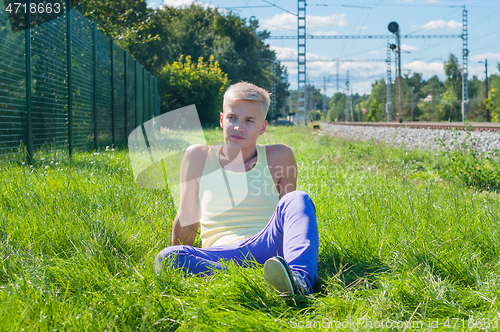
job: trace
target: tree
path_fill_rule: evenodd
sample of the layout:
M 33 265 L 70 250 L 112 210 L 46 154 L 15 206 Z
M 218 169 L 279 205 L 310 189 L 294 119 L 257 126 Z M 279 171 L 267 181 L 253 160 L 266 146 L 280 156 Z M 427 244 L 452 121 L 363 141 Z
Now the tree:
M 461 105 L 459 101 L 462 99 L 461 89 L 462 81 L 462 76 L 458 62 L 458 60 L 454 54 L 450 54 L 449 60 L 444 63 L 444 68 L 447 78 L 444 83 L 446 91 L 439 105 L 439 119 L 451 121 L 452 120 L 456 121 L 461 120 L 461 112 L 460 114 Z
M 346 95 L 337 91 L 330 100 L 330 109 L 327 114 L 327 120 L 330 121 L 344 121 L 345 119 Z
M 323 120 L 323 116 L 322 111 L 318 110 L 310 110 L 307 114 L 307 121 L 321 121 Z
M 373 99 L 370 103 L 369 106 L 369 110 L 367 114 L 367 121 L 370 122 L 375 122 L 379 121 L 381 110 L 381 105 L 377 99 Z
M 128 44 L 134 40 L 140 39 L 142 42 L 146 42 L 155 36 L 146 35 L 144 32 L 150 28 L 155 11 L 147 8 L 147 4 L 145 0 L 108 1 L 100 0 L 79 0 L 75 8 L 90 20 L 96 21 L 99 29 L 107 36 L 114 39 L 120 46 L 126 48 Z
M 384 79 L 380 79 L 375 81 L 372 85 L 372 91 L 370 95 L 370 100 L 369 107 L 367 115 L 367 122 L 376 122 L 385 120 L 386 114 L 385 106 L 387 98 L 387 87 Z
M 492 75 L 490 78 L 491 89 L 489 91 L 489 97 L 485 100 L 485 104 L 488 108 L 490 112 L 491 116 L 491 122 L 500 122 L 500 76 L 496 75 Z

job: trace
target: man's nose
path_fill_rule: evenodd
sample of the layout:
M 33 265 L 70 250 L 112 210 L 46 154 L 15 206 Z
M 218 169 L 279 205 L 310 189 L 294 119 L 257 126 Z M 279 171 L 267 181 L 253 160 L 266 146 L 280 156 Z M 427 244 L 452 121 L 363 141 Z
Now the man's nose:
M 235 130 L 240 131 L 244 130 L 243 129 L 242 122 L 241 120 L 237 120 L 234 125 Z

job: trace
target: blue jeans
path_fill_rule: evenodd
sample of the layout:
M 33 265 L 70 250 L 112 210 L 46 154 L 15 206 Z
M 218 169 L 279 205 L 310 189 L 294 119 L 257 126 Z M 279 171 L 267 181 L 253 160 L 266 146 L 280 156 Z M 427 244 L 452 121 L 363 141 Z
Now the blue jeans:
M 162 263 L 164 260 L 177 268 L 181 268 L 186 272 L 209 275 L 213 269 L 223 269 L 218 260 L 231 260 L 244 267 L 247 260 L 254 260 L 260 264 L 264 264 L 266 260 L 274 256 L 281 256 L 286 260 L 292 271 L 301 275 L 308 286 L 308 293 L 312 293 L 312 288 L 318 279 L 317 262 L 319 239 L 315 207 L 313 202 L 306 192 L 298 190 L 286 194 L 280 200 L 270 221 L 259 233 L 246 240 L 234 244 L 211 247 L 203 249 L 185 245 L 180 245 L 168 247 L 161 251 L 156 257 L 155 266 L 156 273 L 160 272 Z

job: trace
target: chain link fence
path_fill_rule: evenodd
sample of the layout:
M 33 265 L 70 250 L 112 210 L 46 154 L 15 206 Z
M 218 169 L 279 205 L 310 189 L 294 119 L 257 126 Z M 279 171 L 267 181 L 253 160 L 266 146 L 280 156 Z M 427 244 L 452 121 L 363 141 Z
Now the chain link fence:
M 55 19 L 23 31 L 13 32 L 3 0 L 0 0 L 0 160 L 27 160 L 30 164 L 36 157 L 36 153 L 47 147 L 67 150 L 70 156 L 75 149 L 83 150 L 126 143 L 128 136 L 137 126 L 159 114 L 159 82 L 129 54 L 98 30 L 95 22 L 91 22 L 74 9 Z

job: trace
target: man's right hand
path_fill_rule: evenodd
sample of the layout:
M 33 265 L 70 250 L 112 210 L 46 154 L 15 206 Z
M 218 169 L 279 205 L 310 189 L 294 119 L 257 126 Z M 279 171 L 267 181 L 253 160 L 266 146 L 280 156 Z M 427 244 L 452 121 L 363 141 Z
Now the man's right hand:
M 177 245 L 181 244 L 193 246 L 199 227 L 200 213 L 200 208 L 198 195 L 199 191 L 199 182 L 207 156 L 208 146 L 196 144 L 188 147 L 183 157 L 180 170 L 180 206 L 172 227 L 172 245 Z

